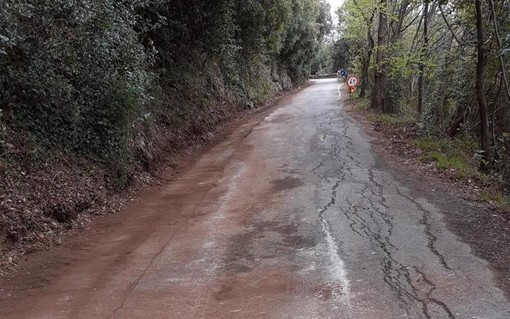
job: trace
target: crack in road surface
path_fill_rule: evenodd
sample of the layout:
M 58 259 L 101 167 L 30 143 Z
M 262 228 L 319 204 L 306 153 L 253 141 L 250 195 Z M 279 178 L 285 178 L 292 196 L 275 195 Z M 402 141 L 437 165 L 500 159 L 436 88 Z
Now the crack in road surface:
M 355 177 L 353 171 L 359 171 L 366 170 L 367 176 L 364 182 L 358 182 L 362 187 L 358 195 L 362 198 L 360 205 L 355 205 L 349 197 L 345 198 L 346 207 L 340 209 L 349 221 L 349 228 L 358 235 L 370 241 L 375 247 L 383 251 L 384 256 L 381 262 L 384 276 L 383 280 L 394 292 L 397 298 L 406 309 L 406 315 L 411 315 L 409 303 L 415 301 L 421 304 L 422 312 L 425 318 L 431 318 L 428 308 L 430 303 L 438 305 L 449 318 L 455 318 L 451 311 L 445 303 L 431 296 L 435 288 L 435 284 L 428 280 L 425 281 L 432 287 L 424 297 L 420 297 L 420 291 L 414 286 L 407 266 L 395 259 L 392 251 L 396 248 L 391 239 L 393 229 L 392 216 L 387 213 L 390 208 L 384 195 L 384 187 L 376 178 L 373 168 L 364 169 L 359 159 L 360 154 L 355 148 L 352 139 L 349 135 L 348 126 L 345 118 L 332 118 L 327 115 L 327 125 L 321 123 L 318 135 L 322 135 L 323 151 L 330 150 L 328 156 L 322 159 L 319 164 L 312 169 L 312 173 L 328 182 L 332 182 L 326 176 L 336 175 L 339 179 L 333 187 L 333 197 L 330 203 L 320 211 L 321 219 L 328 236 L 331 236 L 328 227 L 328 223 L 323 217 L 324 212 L 332 207 L 336 201 L 336 193 L 340 182 L 345 182 L 347 174 L 351 179 Z M 428 221 L 430 212 L 424 209 L 422 205 L 410 197 L 397 190 L 398 194 L 414 204 L 422 214 L 419 223 L 424 226 L 424 232 L 428 240 L 427 246 L 433 254 L 437 256 L 441 264 L 446 270 L 451 270 L 446 263 L 444 256 L 439 253 L 435 244 L 437 240 Z M 333 166 L 333 172 L 326 169 L 319 173 L 322 168 L 326 166 L 328 160 L 337 161 Z M 424 272 L 419 272 L 422 278 L 426 278 Z M 337 128 L 338 132 L 332 131 L 332 127 Z M 328 239 L 334 242 L 336 239 Z
M 133 319 L 138 318 L 257 318 L 321 319 L 474 318 L 510 319 L 510 305 L 500 290 L 496 288 L 486 262 L 472 255 L 470 248 L 447 229 L 439 207 L 416 193 L 379 163 L 360 127 L 344 111 L 344 99 L 335 80 L 319 80 L 301 92 L 282 100 L 277 107 L 248 119 L 224 141 L 213 146 L 177 179 L 127 208 L 117 216 L 111 216 L 95 225 L 94 230 L 78 235 L 61 249 L 36 255 L 13 278 L 0 280 L 0 318 L 85 318 Z

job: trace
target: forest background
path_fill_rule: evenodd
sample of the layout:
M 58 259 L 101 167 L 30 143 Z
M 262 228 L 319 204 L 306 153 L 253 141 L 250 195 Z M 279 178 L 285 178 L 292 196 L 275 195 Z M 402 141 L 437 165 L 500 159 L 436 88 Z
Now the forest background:
M 453 170 L 461 181 L 468 182 L 474 179 L 488 186 L 496 186 L 500 191 L 489 190 L 481 196 L 487 200 L 493 200 L 508 204 L 510 180 L 510 91 L 508 71 L 510 67 L 510 1 L 480 0 L 472 1 L 438 0 L 346 0 L 338 10 L 338 31 L 321 44 L 315 68 L 320 73 L 330 73 L 342 67 L 359 76 L 362 82 L 353 96 L 361 108 L 369 111 L 377 122 L 411 130 L 412 143 L 423 152 L 423 160 L 433 162 L 441 169 Z

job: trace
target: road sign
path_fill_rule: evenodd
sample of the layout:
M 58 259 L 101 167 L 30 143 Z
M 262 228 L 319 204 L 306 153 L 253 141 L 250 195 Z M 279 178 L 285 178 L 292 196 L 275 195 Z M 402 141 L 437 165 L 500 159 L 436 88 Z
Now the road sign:
M 343 78 L 344 77 L 347 75 L 345 70 L 342 69 L 340 72 L 340 74 Z
M 350 88 L 354 88 L 358 85 L 359 81 L 358 77 L 354 76 L 350 76 L 347 80 L 347 84 Z

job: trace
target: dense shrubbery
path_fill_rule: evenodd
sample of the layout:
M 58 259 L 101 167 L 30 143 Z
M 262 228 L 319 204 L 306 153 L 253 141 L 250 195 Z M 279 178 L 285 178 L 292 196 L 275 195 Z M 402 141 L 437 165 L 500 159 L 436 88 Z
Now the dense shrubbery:
M 26 1 L 4 0 L 0 6 L 0 147 L 5 143 L 27 143 L 42 151 L 55 150 L 73 156 L 81 154 L 110 163 L 117 168 L 130 166 L 136 158 L 147 161 L 153 156 L 156 131 L 166 132 L 162 143 L 175 142 L 181 134 L 200 134 L 237 106 L 252 107 L 264 102 L 278 90 L 289 88 L 292 84 L 304 81 L 309 73 L 310 64 L 327 29 L 329 9 L 323 0 L 220 0 L 216 1 L 196 0 L 124 0 L 64 0 Z
M 510 11 L 510 1 L 488 1 L 429 0 L 417 1 L 373 0 L 346 0 L 339 12 L 341 37 L 337 43 L 347 46 L 351 59 L 350 64 L 342 63 L 353 73 L 360 74 L 362 81 L 359 92 L 362 97 L 366 93 L 380 98 L 371 100 L 371 107 L 378 112 L 394 113 L 414 116 L 422 134 L 450 138 L 465 138 L 478 141 L 480 145 L 474 152 L 482 170 L 495 176 L 510 189 L 510 144 L 508 138 L 510 131 L 510 86 L 509 82 L 510 54 L 510 26 L 508 18 Z M 336 49 L 334 54 L 339 54 L 340 49 Z
M 77 153 L 89 153 L 102 154 L 113 157 L 125 152 L 133 124 L 149 101 L 148 92 L 152 76 L 149 69 L 152 56 L 138 41 L 138 34 L 134 29 L 137 20 L 133 10 L 134 3 L 124 2 L 86 0 L 82 1 L 57 0 L 53 1 L 29 1 L 25 3 L 8 0 L 2 6 L 0 29 L 3 41 L 1 49 L 3 53 L 0 62 L 1 107 L 4 111 L 4 119 L 9 127 L 9 134 L 25 134 L 38 145 L 59 147 Z

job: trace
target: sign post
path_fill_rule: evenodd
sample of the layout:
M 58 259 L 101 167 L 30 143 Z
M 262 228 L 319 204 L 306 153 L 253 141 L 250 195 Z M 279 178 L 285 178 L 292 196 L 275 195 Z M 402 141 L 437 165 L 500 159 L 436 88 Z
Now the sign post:
M 355 89 L 359 83 L 359 78 L 356 76 L 349 76 L 347 80 L 347 84 L 349 88 L 349 93 L 352 93 Z

